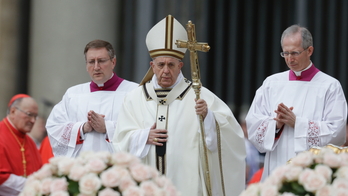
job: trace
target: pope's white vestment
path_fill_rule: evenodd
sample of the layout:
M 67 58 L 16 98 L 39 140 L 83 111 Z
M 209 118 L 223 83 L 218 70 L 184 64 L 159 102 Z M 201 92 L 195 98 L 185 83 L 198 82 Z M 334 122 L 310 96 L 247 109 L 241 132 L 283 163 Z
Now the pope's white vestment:
M 315 146 L 325 146 L 330 143 L 337 145 L 341 145 L 345 142 L 346 134 L 347 105 L 343 90 L 339 82 L 334 78 L 316 69 L 314 65 L 306 71 L 308 81 L 298 80 L 289 80 L 293 74 L 291 70 L 269 76 L 257 91 L 254 99 L 246 119 L 249 139 L 261 153 L 266 152 L 262 181 L 277 167 L 285 164 L 299 152 L 306 151 Z M 280 135 L 279 140 L 275 138 L 276 132 L 276 122 L 274 119 L 276 115 L 275 111 L 280 103 L 284 103 L 288 108 L 293 107 L 293 113 L 296 115 L 295 128 L 285 125 Z
M 195 94 L 188 81 L 179 77 L 178 79 L 179 83 L 171 91 L 175 91 L 179 86 L 183 87 L 173 101 L 168 105 L 167 122 L 168 140 L 166 144 L 165 167 L 165 175 L 172 181 L 175 186 L 183 195 L 196 196 L 206 195 L 202 173 L 201 162 L 199 154 L 199 141 L 200 137 L 199 122 L 195 110 Z M 242 130 L 233 115 L 228 106 L 210 91 L 202 86 L 200 98 L 205 100 L 209 109 L 209 113 L 205 120 L 209 119 L 213 122 L 204 123 L 211 182 L 213 191 L 213 195 L 223 195 L 222 186 L 222 175 L 223 177 L 225 195 L 238 195 L 244 189 L 245 183 L 245 159 L 246 155 L 243 134 Z M 139 87 L 126 96 L 122 107 L 120 113 L 113 142 L 116 151 L 123 151 L 130 152 L 141 158 L 147 164 L 156 167 L 156 149 L 155 145 L 146 144 L 150 128 L 156 121 L 156 115 L 159 107 L 155 97 L 154 83 L 155 75 L 153 80 Z M 165 101 L 171 101 L 168 97 Z
M 50 142 L 55 157 L 56 156 L 60 156 L 75 157 L 83 151 L 92 151 L 96 152 L 101 151 L 105 151 L 114 152 L 111 141 L 113 137 L 119 112 L 124 98 L 127 93 L 136 88 L 138 84 L 125 80 L 123 80 L 115 91 L 97 91 L 91 92 L 90 82 L 71 87 L 67 90 L 62 99 L 53 109 L 47 121 L 46 126 Z M 84 123 L 87 122 L 87 113 L 91 110 L 97 113 L 105 115 L 104 120 L 105 118 L 106 134 L 99 133 L 94 130 L 92 132 L 83 134 L 83 143 L 77 145 L 77 137 Z

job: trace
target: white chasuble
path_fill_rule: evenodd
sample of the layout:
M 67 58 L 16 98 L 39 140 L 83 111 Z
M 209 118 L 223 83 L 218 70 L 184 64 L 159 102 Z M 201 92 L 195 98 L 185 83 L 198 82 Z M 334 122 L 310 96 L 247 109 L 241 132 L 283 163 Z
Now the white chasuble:
M 92 151 L 96 152 L 101 151 L 105 151 L 114 152 L 113 147 L 111 142 L 113 137 L 119 112 L 123 99 L 128 92 L 137 87 L 138 84 L 124 80 L 122 82 L 115 91 L 99 91 L 91 92 L 90 87 L 90 83 L 86 83 L 74 86 L 68 89 L 63 98 L 53 109 L 47 121 L 46 126 L 48 133 L 54 156 L 62 156 L 75 157 L 83 151 Z M 77 137 L 83 124 L 88 121 L 87 118 L 87 113 L 91 110 L 97 113 L 105 115 L 104 120 L 105 118 L 106 133 L 99 133 L 94 130 L 92 132 L 83 134 L 83 143 L 77 145 Z
M 268 77 L 257 91 L 250 109 L 246 118 L 249 139 L 260 152 L 266 152 L 262 181 L 277 167 L 285 164 L 298 153 L 309 149 L 314 146 L 325 146 L 330 143 L 337 145 L 342 145 L 345 141 L 347 110 L 347 106 L 343 91 L 339 82 L 333 78 L 320 71 L 309 81 L 289 80 L 289 71 L 285 71 Z M 288 108 L 293 107 L 293 112 L 296 117 L 295 128 L 285 125 L 278 139 L 276 139 L 276 122 L 274 119 L 276 115 L 275 111 L 280 103 L 284 103 Z
M 126 96 L 122 107 L 120 113 L 113 142 L 116 151 L 120 151 L 131 152 L 142 158 L 143 162 L 154 167 L 157 167 L 157 161 L 156 146 L 146 144 L 147 139 L 144 140 L 144 134 L 147 138 L 151 126 L 156 122 L 163 123 L 166 117 L 166 123 L 159 126 L 166 126 L 168 136 L 166 144 L 165 155 L 165 167 L 164 175 L 169 178 L 180 192 L 184 195 L 196 196 L 206 195 L 203 175 L 200 165 L 199 148 L 199 141 L 200 137 L 199 124 L 195 110 L 195 94 L 188 81 L 183 80 L 169 92 L 180 91 L 179 96 L 175 93 L 164 98 L 157 96 L 152 86 L 151 82 L 143 85 Z M 245 183 L 245 159 L 246 155 L 243 134 L 241 128 L 227 105 L 207 89 L 202 86 L 201 93 L 201 99 L 205 100 L 212 115 L 216 123 L 216 129 L 211 130 L 217 133 L 217 149 L 212 151 L 207 150 L 210 171 L 210 175 L 214 195 L 231 195 L 238 195 L 244 189 Z M 166 109 L 162 111 L 161 101 L 165 101 L 168 105 Z M 141 136 L 133 138 L 135 134 Z M 209 147 L 209 142 L 205 141 Z M 185 88 L 181 87 L 185 84 Z

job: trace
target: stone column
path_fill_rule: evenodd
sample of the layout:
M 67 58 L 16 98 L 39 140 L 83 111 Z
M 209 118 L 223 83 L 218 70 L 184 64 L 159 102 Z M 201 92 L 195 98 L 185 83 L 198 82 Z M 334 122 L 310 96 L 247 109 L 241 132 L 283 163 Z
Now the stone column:
M 116 48 L 117 32 L 120 31 L 117 27 L 117 14 L 119 7 L 119 1 L 109 0 L 98 1 L 92 0 L 61 0 L 57 1 L 37 0 L 32 0 L 31 21 L 31 31 L 30 58 L 29 93 L 38 101 L 40 115 L 47 117 L 53 107 L 43 104 L 48 101 L 54 104 L 59 102 L 67 89 L 74 85 L 82 83 L 89 82 L 90 78 L 87 71 L 83 53 L 84 48 L 87 43 L 95 39 L 100 39 L 108 41 Z

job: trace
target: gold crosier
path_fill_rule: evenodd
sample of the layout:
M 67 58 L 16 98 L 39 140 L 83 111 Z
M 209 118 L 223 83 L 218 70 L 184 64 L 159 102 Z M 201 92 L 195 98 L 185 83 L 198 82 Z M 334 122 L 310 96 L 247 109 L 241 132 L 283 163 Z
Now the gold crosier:
M 24 149 L 25 143 L 25 138 L 24 136 L 23 144 L 21 144 L 19 140 L 12 130 L 10 126 L 7 123 L 5 119 L 4 121 L 7 127 L 13 135 L 17 141 L 19 145 L 21 148 L 22 157 L 23 161 L 22 160 L 24 172 L 23 177 L 27 177 L 26 172 L 26 166 L 25 151 L 25 147 Z
M 195 29 L 195 25 L 189 20 L 187 25 L 186 23 L 186 28 L 188 37 L 188 41 L 176 40 L 176 44 L 178 48 L 187 48 L 190 52 L 191 75 L 192 77 L 192 87 L 194 90 L 196 95 L 196 99 L 199 100 L 200 98 L 200 90 L 202 85 L 200 79 L 200 73 L 198 60 L 197 51 L 209 52 L 210 46 L 206 43 L 198 43 L 196 40 Z M 204 128 L 203 119 L 202 115 L 199 116 L 200 124 L 201 135 L 200 146 L 200 156 L 202 161 L 202 165 L 203 169 L 206 188 L 208 195 L 211 196 L 212 194 L 211 184 L 210 177 L 208 160 L 207 155 L 207 150 L 205 142 Z

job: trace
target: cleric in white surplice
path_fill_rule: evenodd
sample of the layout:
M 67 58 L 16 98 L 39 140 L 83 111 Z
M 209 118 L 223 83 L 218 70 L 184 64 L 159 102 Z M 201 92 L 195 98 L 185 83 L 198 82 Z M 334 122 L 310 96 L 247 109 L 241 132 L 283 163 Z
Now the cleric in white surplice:
M 113 147 L 111 143 L 114 133 L 120 108 L 124 97 L 127 93 L 136 88 L 138 84 L 123 79 L 117 76 L 113 70 L 116 64 L 116 57 L 115 52 L 112 46 L 109 42 L 101 40 L 93 40 L 87 44 L 84 50 L 87 71 L 90 76 L 92 81 L 87 83 L 79 84 L 69 88 L 64 95 L 62 100 L 53 108 L 47 120 L 46 126 L 50 142 L 54 156 L 59 156 L 76 157 L 83 151 L 105 151 L 114 152 Z
M 313 146 L 325 146 L 330 143 L 337 145 L 341 145 L 345 143 L 347 111 L 347 105 L 343 90 L 338 80 L 318 70 L 311 61 L 310 58 L 314 50 L 313 45 L 312 36 L 307 29 L 297 25 L 293 25 L 284 31 L 281 40 L 282 50 L 281 55 L 284 59 L 290 70 L 272 75 L 268 77 L 257 91 L 254 99 L 246 118 L 249 139 L 260 152 L 266 152 L 262 181 L 277 167 L 286 164 L 288 160 L 294 157 L 297 153 L 308 150 Z
M 199 151 L 200 132 L 197 114 L 201 114 L 204 119 L 205 134 L 213 195 L 223 195 L 223 188 L 226 195 L 238 195 L 245 187 L 245 159 L 246 155 L 243 132 L 241 128 L 227 105 L 206 88 L 202 87 L 200 99 L 195 103 L 195 94 L 190 81 L 186 80 L 181 72 L 182 62 L 186 49 L 176 47 L 175 40 L 187 40 L 187 33 L 184 27 L 170 15 L 168 16 L 155 25 L 147 34 L 146 42 L 152 61 L 150 62 L 151 66 L 140 87 L 127 95 L 121 108 L 115 135 L 113 141 L 116 151 L 124 151 L 129 152 L 141 158 L 145 163 L 157 168 L 168 177 L 183 195 L 197 196 L 206 195 L 206 191 L 203 176 Z

